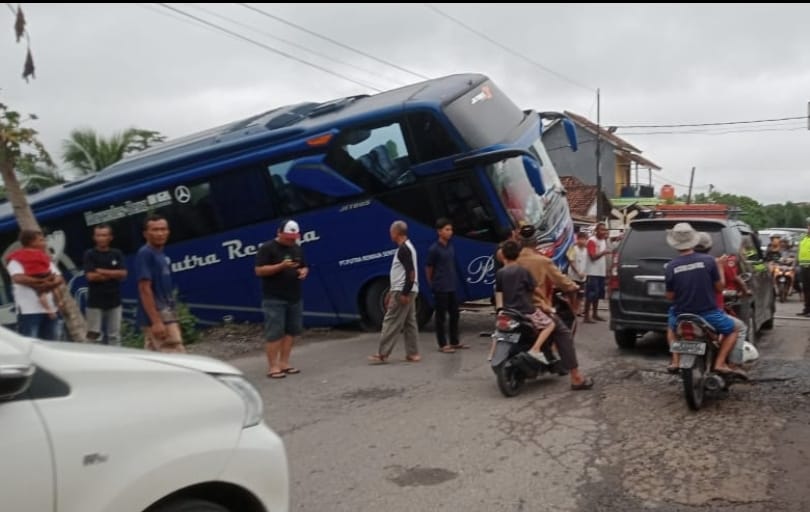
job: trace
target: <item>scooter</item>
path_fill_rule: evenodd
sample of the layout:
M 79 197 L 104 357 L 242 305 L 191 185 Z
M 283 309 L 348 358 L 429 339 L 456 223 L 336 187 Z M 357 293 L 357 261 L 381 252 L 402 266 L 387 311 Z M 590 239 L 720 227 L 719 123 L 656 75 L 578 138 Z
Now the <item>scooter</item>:
M 783 258 L 775 265 L 773 274 L 777 295 L 781 303 L 786 302 L 788 297 L 791 293 L 794 283 L 795 277 L 794 262 L 792 258 Z
M 544 344 L 543 353 L 550 364 L 545 364 L 527 352 L 537 340 L 537 332 L 529 319 L 520 312 L 510 309 L 500 309 L 496 316 L 495 330 L 492 336 L 496 344 L 491 363 L 499 389 L 504 396 L 513 397 L 519 394 L 528 379 L 535 379 L 544 374 L 551 373 L 561 376 L 567 374 L 560 361 L 553 354 L 550 341 Z M 575 331 L 576 316 L 573 312 L 568 301 L 559 292 L 554 297 L 554 307 L 558 316 L 572 331 L 572 336 Z

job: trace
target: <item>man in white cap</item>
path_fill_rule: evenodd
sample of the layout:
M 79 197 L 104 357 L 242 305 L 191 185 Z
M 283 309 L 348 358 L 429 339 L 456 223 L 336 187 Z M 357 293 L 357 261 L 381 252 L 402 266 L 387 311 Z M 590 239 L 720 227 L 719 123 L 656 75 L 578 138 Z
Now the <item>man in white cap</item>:
M 297 374 L 301 371 L 291 366 L 289 361 L 294 337 L 303 333 L 303 315 L 301 283 L 307 276 L 309 270 L 298 242 L 300 234 L 299 224 L 291 218 L 280 222 L 275 239 L 261 245 L 256 257 L 255 270 L 256 275 L 261 278 L 263 296 L 262 307 L 265 319 L 264 334 L 266 341 L 266 353 L 269 367 L 268 378 L 280 379 L 292 374 Z
M 727 358 L 734 346 L 738 337 L 739 331 L 732 318 L 727 315 L 718 308 L 715 293 L 723 290 L 725 286 L 724 281 L 719 272 L 715 259 L 707 254 L 696 253 L 694 249 L 701 239 L 698 233 L 689 223 L 678 223 L 671 230 L 667 230 L 667 243 L 680 254 L 665 267 L 666 298 L 673 302 L 669 312 L 669 329 L 674 331 L 677 316 L 686 313 L 696 314 L 708 322 L 717 332 L 723 336 L 721 346 L 714 364 L 714 372 L 726 374 L 735 373 L 745 376 L 742 371 L 731 369 L 727 363 Z M 672 368 L 677 368 L 679 360 L 677 354 L 673 354 Z

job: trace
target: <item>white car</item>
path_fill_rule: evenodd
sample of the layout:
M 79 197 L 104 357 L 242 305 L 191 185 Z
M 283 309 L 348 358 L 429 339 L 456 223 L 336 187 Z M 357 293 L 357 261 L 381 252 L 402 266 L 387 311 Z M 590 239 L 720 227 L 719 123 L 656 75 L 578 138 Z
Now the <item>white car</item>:
M 165 354 L 92 345 L 33 341 L 0 327 L 0 510 L 17 512 L 289 512 L 289 482 L 287 460 L 282 440 L 263 423 L 263 404 L 260 395 L 235 368 L 213 359 L 187 355 Z

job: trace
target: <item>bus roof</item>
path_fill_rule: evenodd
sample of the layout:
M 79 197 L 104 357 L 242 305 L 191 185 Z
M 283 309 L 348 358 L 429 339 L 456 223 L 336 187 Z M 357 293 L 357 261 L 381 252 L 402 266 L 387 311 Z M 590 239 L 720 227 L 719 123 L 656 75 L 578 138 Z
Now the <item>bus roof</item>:
M 149 169 L 165 169 L 193 158 L 214 158 L 260 145 L 315 135 L 351 122 L 357 122 L 372 113 L 376 116 L 399 112 L 406 103 L 436 109 L 454 100 L 489 78 L 480 74 L 456 74 L 429 80 L 372 95 L 351 96 L 320 103 L 308 102 L 284 106 L 237 121 L 169 141 L 129 156 L 93 175 L 29 195 L 29 203 L 34 207 L 58 203 L 67 198 L 83 196 L 138 176 L 138 182 L 148 177 L 138 175 Z M 0 204 L 0 227 L 7 226 L 13 213 L 10 203 Z

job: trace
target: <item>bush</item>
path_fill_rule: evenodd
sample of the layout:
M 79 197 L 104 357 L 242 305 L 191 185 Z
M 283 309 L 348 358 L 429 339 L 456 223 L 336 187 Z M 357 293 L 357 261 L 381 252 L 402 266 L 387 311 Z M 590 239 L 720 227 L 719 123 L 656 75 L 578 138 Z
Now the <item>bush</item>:
M 184 344 L 188 345 L 199 341 L 201 334 L 197 327 L 198 320 L 191 312 L 187 305 L 178 299 L 177 293 L 175 292 L 176 309 L 178 315 L 178 319 Z M 144 348 L 144 338 L 142 330 L 136 325 L 134 321 L 125 320 L 122 325 L 121 336 L 122 346 L 134 348 Z

